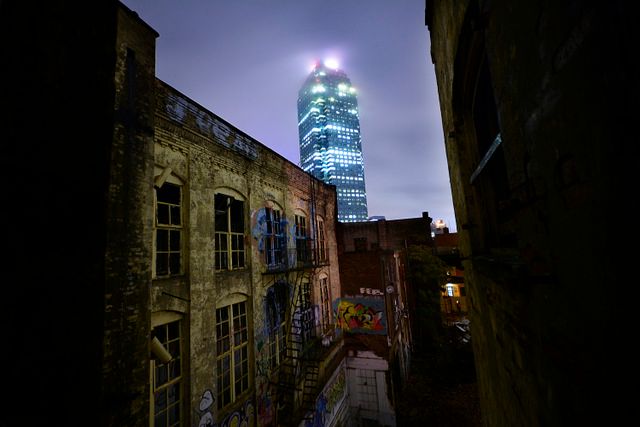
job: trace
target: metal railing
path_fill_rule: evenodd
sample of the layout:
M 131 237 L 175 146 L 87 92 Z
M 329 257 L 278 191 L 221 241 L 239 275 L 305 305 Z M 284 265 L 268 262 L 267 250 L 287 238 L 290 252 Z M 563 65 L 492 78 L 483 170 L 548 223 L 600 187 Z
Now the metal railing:
M 298 242 L 297 248 L 277 249 L 273 249 L 269 252 L 264 252 L 263 258 L 266 268 L 266 272 L 279 272 L 298 269 L 311 268 L 315 268 L 329 264 L 329 253 L 327 248 L 316 248 L 313 240 L 306 240 Z

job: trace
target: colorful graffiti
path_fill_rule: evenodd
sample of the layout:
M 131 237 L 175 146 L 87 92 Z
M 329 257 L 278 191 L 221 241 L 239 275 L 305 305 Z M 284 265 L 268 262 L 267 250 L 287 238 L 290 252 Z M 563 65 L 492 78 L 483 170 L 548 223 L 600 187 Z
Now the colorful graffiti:
M 198 427 L 252 427 L 255 425 L 254 418 L 254 406 L 251 399 L 247 400 L 240 409 L 231 413 L 220 423 L 215 423 L 214 417 L 212 414 L 213 404 L 215 400 L 212 391 L 207 389 L 203 394 L 198 405 L 198 410 L 195 411 L 199 420 Z
M 256 247 L 260 253 L 265 250 L 265 237 L 267 234 L 267 222 L 268 220 L 265 208 L 260 208 L 252 213 L 251 226 L 251 234 L 253 238 L 257 242 Z M 282 217 L 279 222 L 281 230 L 287 230 L 288 222 L 286 218 Z M 284 245 L 286 249 L 288 239 L 296 234 L 289 234 L 284 237 Z M 295 224 L 291 230 L 295 233 Z
M 333 380 L 318 397 L 316 400 L 316 406 L 311 418 L 305 421 L 305 427 L 323 427 L 332 420 L 335 415 L 336 410 L 339 404 L 342 400 L 345 394 L 346 386 L 346 380 L 344 371 L 341 368 L 340 371 Z
M 346 377 L 344 371 L 341 370 L 336 377 L 333 382 L 329 385 L 325 391 L 326 396 L 327 400 L 327 408 L 328 412 L 333 412 L 338 403 L 341 401 L 344 395 L 346 386 Z
M 254 409 L 253 402 L 249 400 L 237 411 L 235 411 L 230 414 L 220 423 L 220 427 L 254 427 Z
M 368 334 L 386 334 L 386 318 L 384 312 L 384 300 L 372 298 L 351 298 L 333 301 L 336 323 L 336 327 L 341 329 L 346 332 Z
M 257 413 L 258 425 L 262 427 L 274 426 L 275 416 L 275 410 L 274 399 L 275 393 L 274 386 L 269 382 L 263 382 L 258 386 L 257 403 Z
M 274 421 L 275 412 L 272 395 L 275 396 L 273 386 L 270 380 L 271 371 L 269 353 L 269 347 L 263 336 L 259 336 L 256 347 L 257 351 L 256 358 L 256 384 L 257 392 L 256 396 L 257 400 L 257 417 L 258 425 L 263 427 L 272 426 Z

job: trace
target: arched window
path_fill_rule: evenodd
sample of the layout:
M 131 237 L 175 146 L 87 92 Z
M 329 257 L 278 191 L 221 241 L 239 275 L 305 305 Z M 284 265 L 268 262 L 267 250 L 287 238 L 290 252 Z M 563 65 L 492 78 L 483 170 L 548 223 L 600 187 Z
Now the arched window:
M 221 409 L 232 403 L 249 388 L 250 383 L 249 372 L 249 339 L 248 306 L 246 298 L 242 296 L 234 295 L 232 300 L 228 300 L 220 307 L 216 309 L 216 351 L 217 407 Z
M 269 288 L 267 292 L 265 304 L 266 308 L 266 325 L 269 332 L 269 365 L 272 369 L 279 365 L 284 359 L 286 347 L 286 314 L 289 303 L 289 288 L 287 282 L 279 281 Z
M 321 317 L 322 330 L 326 333 L 332 329 L 331 308 L 331 290 L 329 281 L 328 276 L 324 275 L 319 278 L 319 284 L 321 311 L 320 315 Z
M 215 221 L 215 248 L 214 246 L 215 268 L 218 271 L 240 269 L 245 267 L 245 205 L 244 201 L 239 194 L 228 192 L 217 192 L 214 197 Z
M 300 211 L 294 215 L 295 223 L 296 256 L 297 262 L 303 264 L 307 263 L 311 261 L 311 256 L 309 244 L 308 225 L 306 215 Z
M 265 207 L 265 220 L 264 239 L 265 261 L 268 268 L 274 268 L 281 267 L 285 264 L 286 256 L 286 236 L 284 223 L 285 219 L 279 206 L 272 204 L 272 206 Z
M 152 351 L 151 366 L 152 377 L 150 406 L 153 417 L 153 426 L 183 426 L 185 409 L 183 399 L 185 392 L 183 385 L 183 371 L 182 360 L 183 344 L 182 317 L 177 313 L 164 312 L 152 314 L 151 347 Z
M 155 184 L 155 208 L 154 259 L 153 268 L 155 277 L 164 277 L 182 274 L 183 223 L 183 188 L 182 181 L 172 174 L 170 167 L 163 170 L 158 169 Z

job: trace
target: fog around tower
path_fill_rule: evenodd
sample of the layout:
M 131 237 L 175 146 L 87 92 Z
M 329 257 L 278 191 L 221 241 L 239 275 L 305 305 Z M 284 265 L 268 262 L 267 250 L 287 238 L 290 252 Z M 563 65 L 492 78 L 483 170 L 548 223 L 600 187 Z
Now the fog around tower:
M 424 0 L 406 0 L 399 2 L 384 0 L 328 0 L 321 3 L 286 0 L 271 2 L 256 0 L 230 1 L 212 1 L 124 0 L 124 4 L 133 10 L 160 34 L 157 40 L 156 76 L 294 163 L 299 165 L 299 157 L 296 98 L 316 58 L 335 58 L 357 88 L 369 215 L 395 219 L 418 217 L 427 210 L 432 218 L 443 218 L 452 232 L 456 230 L 434 70 L 430 57 L 429 34 L 424 22 Z

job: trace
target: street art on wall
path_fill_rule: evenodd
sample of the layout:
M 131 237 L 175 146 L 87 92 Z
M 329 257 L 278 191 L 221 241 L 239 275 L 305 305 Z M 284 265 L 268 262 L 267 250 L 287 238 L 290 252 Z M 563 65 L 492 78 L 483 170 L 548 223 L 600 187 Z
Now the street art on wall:
M 290 303 L 291 285 L 284 281 L 279 280 L 267 289 L 263 304 L 263 311 L 257 324 L 261 325 L 256 328 L 255 346 L 256 350 L 255 362 L 256 366 L 256 395 L 257 425 L 264 427 L 270 427 L 275 425 L 275 410 L 276 390 L 272 376 L 276 363 L 275 355 L 271 353 L 277 349 L 270 345 L 281 336 L 281 325 L 285 321 L 286 311 Z
M 198 410 L 195 411 L 199 420 L 198 427 L 252 427 L 255 425 L 254 418 L 254 407 L 251 399 L 247 400 L 241 408 L 231 413 L 220 423 L 216 423 L 211 412 L 215 399 L 211 390 L 205 390 L 198 405 Z
M 256 246 L 259 252 L 263 252 L 265 249 L 265 237 L 267 234 L 267 222 L 268 220 L 265 208 L 260 208 L 252 213 L 251 226 L 251 234 L 253 238 L 257 242 Z M 288 222 L 286 218 L 282 217 L 279 222 L 281 230 L 287 230 Z M 296 234 L 285 234 L 285 248 L 288 243 L 286 241 Z M 293 225 L 292 229 L 295 233 L 295 225 Z
M 328 384 L 316 400 L 315 409 L 313 413 L 305 422 L 305 427 L 323 427 L 331 422 L 335 416 L 340 403 L 343 399 L 345 395 L 346 385 L 346 378 L 344 370 L 341 364 L 338 374 Z
M 213 417 L 211 413 L 211 409 L 213 404 L 215 400 L 212 391 L 207 389 L 203 394 L 199 403 L 199 407 L 197 413 L 199 417 L 198 427 L 212 427 L 215 425 Z
M 254 409 L 253 402 L 249 400 L 245 402 L 242 408 L 229 414 L 219 425 L 221 427 L 253 427 L 255 423 L 254 422 Z
M 355 297 L 350 298 L 343 298 L 333 302 L 336 321 L 336 327 L 341 329 L 345 332 L 351 333 L 370 334 L 386 334 L 386 321 L 384 299 L 379 298 Z

